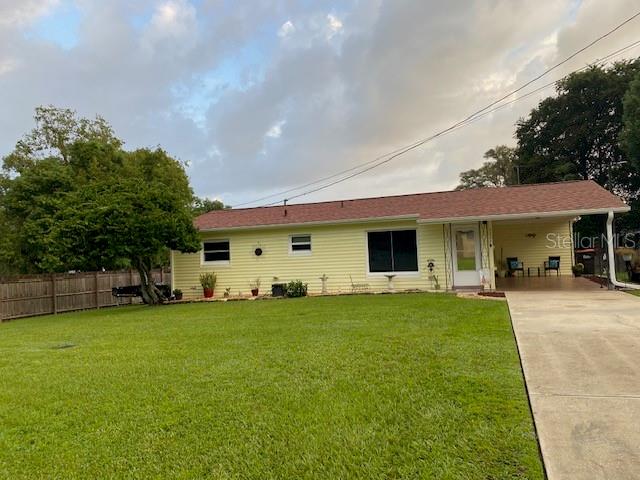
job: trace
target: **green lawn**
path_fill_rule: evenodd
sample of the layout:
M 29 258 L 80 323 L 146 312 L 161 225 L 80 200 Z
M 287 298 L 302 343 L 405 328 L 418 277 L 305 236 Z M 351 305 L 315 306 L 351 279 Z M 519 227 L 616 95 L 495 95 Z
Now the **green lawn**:
M 185 478 L 290 479 L 309 478 L 542 479 L 541 466 L 506 306 L 503 302 L 461 299 L 448 295 L 415 294 L 313 298 L 178 305 L 153 308 L 127 307 L 19 320 L 0 324 L 0 478 Z

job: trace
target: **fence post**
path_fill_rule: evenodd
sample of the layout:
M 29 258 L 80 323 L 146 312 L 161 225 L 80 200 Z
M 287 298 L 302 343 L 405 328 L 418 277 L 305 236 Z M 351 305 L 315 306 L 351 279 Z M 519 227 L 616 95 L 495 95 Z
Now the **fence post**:
M 52 299 L 53 315 L 57 314 L 58 310 L 57 299 L 57 286 L 56 277 L 55 273 L 51 275 L 52 295 Z
M 133 285 L 133 271 L 130 267 L 129 274 L 129 285 Z M 133 304 L 133 297 L 129 297 L 129 304 Z
M 96 309 L 100 309 L 100 300 L 99 279 L 99 271 L 95 271 L 95 297 Z
M 109 271 L 108 273 L 109 277 L 109 288 L 110 300 L 108 305 L 113 305 L 114 303 L 114 298 L 111 294 L 113 286 L 113 272 Z M 116 304 L 118 303 L 116 297 Z

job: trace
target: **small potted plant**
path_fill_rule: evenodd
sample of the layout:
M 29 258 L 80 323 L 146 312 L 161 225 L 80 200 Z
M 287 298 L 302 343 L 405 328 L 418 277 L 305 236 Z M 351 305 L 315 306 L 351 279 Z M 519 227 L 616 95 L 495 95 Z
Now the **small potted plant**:
M 178 289 L 174 289 L 173 291 L 174 299 L 180 301 L 178 300 L 182 300 L 183 296 L 183 294 L 182 290 Z
M 226 287 L 228 288 L 225 288 L 223 296 L 224 298 L 228 298 L 230 297 L 231 287 Z
M 573 273 L 575 277 L 581 277 L 584 271 L 584 264 L 580 263 L 576 263 L 572 268 Z
M 258 278 L 251 282 L 250 285 L 252 296 L 257 297 L 259 293 L 260 282 L 260 278 Z
M 210 272 L 200 274 L 200 282 L 203 289 L 203 293 L 205 298 L 212 298 L 213 296 L 217 278 L 215 273 Z

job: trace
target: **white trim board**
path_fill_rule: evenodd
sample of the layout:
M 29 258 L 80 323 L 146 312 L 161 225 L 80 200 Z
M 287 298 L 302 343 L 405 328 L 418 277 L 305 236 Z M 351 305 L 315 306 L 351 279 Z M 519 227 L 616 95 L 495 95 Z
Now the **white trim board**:
M 617 213 L 621 213 L 630 211 L 630 206 L 607 209 L 593 209 L 571 210 L 544 212 L 521 213 L 511 214 L 502 214 L 479 216 L 457 217 L 447 217 L 421 220 L 421 219 L 416 220 L 418 224 L 464 223 L 476 221 L 487 221 L 540 218 L 559 217 L 568 217 L 585 215 L 606 214 L 610 211 Z
M 309 222 L 287 223 L 247 226 L 229 227 L 225 227 L 206 229 L 200 229 L 198 233 L 219 232 L 242 230 L 275 229 L 283 229 L 299 227 L 317 226 L 321 226 L 341 224 L 363 224 L 389 221 L 418 220 L 419 214 L 409 214 L 407 215 L 377 217 L 372 217 L 356 219 L 333 220 Z

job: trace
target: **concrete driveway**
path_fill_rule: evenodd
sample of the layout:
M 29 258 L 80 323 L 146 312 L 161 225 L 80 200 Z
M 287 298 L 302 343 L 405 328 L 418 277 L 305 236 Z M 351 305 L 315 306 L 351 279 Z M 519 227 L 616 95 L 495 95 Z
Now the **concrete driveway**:
M 640 298 L 625 293 L 598 289 L 589 291 L 525 292 L 507 292 L 507 298 L 525 375 L 527 387 L 546 468 L 550 479 L 608 479 L 640 479 Z

